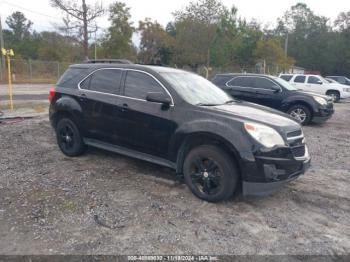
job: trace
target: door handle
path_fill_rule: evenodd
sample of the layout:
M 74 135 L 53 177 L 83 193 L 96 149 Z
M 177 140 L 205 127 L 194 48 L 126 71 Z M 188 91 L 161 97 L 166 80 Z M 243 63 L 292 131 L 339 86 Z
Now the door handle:
M 80 101 L 84 101 L 87 97 L 86 94 L 80 94 L 80 99 L 79 97 Z
M 123 105 L 122 103 L 122 112 L 124 112 L 128 111 L 128 104 L 124 103 Z

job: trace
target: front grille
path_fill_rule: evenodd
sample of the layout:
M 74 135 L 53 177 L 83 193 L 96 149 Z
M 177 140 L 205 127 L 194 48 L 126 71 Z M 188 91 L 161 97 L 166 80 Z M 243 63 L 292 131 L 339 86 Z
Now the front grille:
M 306 150 L 305 145 L 300 146 L 291 148 L 292 152 L 295 158 L 296 157 L 303 157 L 305 154 Z
M 287 138 L 297 137 L 302 135 L 302 133 L 301 129 L 298 130 L 290 132 L 287 133 Z

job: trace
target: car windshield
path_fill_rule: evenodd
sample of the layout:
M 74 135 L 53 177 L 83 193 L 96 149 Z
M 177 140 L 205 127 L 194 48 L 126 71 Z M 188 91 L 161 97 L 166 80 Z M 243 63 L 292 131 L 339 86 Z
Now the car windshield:
M 186 72 L 161 72 L 160 74 L 167 80 L 181 97 L 189 103 L 194 105 L 207 106 L 222 105 L 233 101 L 233 98 L 226 93 L 218 87 L 206 79 L 198 75 L 192 73 Z
M 298 89 L 293 86 L 288 82 L 283 79 L 278 77 L 274 77 L 274 80 L 284 87 L 285 88 L 291 91 L 297 91 Z

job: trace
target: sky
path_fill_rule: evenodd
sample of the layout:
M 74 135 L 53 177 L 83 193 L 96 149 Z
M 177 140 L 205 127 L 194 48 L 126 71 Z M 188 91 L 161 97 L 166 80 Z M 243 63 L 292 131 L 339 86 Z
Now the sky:
M 293 0 L 221 0 L 228 7 L 235 5 L 238 9 L 238 15 L 249 20 L 254 18 L 259 22 L 271 26 L 275 25 L 277 18 L 282 16 L 291 6 L 299 2 L 305 3 L 318 15 L 322 15 L 327 17 L 334 21 L 339 13 L 350 10 L 350 4 L 349 0 L 301 0 L 297 1 Z M 61 11 L 51 7 L 48 0 L 0 0 L 0 14 L 3 25 L 6 29 L 5 18 L 17 10 L 23 12 L 27 18 L 34 23 L 33 28 L 38 31 L 49 30 L 55 30 L 55 24 L 60 24 L 62 15 Z M 138 21 L 142 20 L 147 17 L 157 21 L 164 26 L 173 19 L 172 12 L 183 8 L 191 1 L 187 0 L 120 0 L 128 5 L 131 9 L 132 20 L 134 25 L 138 25 Z M 106 16 L 98 19 L 98 25 L 102 28 L 107 28 L 109 24 Z M 115 0 L 96 0 L 101 3 L 104 7 L 108 7 Z M 88 3 L 94 3 L 95 0 L 87 0 Z

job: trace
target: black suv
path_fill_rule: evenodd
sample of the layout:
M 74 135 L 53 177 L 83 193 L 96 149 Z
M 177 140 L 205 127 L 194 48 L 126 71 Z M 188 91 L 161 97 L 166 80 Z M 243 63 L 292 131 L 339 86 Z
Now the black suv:
M 228 199 L 242 185 L 244 195 L 260 195 L 274 191 L 288 181 L 292 180 L 303 174 L 311 162 L 301 127 L 298 123 L 279 114 L 260 109 L 260 106 L 234 100 L 227 94 L 209 81 L 195 74 L 171 68 L 125 64 L 79 64 L 70 66 L 50 93 L 50 120 L 56 132 L 58 145 L 64 154 L 74 157 L 84 152 L 85 146 L 92 146 L 144 160 L 175 169 L 178 175 L 184 176 L 185 181 L 193 193 L 201 199 L 213 202 Z
M 334 112 L 332 99 L 330 97 L 301 91 L 297 89 L 281 78 L 267 75 L 249 74 L 217 74 L 212 80 L 212 82 L 231 95 L 236 98 L 255 103 L 273 108 L 281 111 L 287 113 L 303 125 L 307 125 L 312 121 L 318 123 L 324 122 L 330 118 L 331 118 Z

